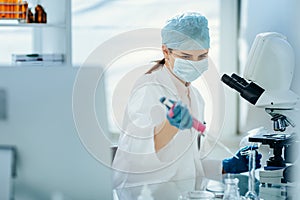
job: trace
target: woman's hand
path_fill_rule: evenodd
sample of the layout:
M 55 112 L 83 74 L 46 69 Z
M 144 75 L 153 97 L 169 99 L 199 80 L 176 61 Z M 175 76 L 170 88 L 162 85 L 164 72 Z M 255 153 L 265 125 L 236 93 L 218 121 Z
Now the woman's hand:
M 171 125 L 172 125 L 182 130 L 191 128 L 193 124 L 193 119 L 186 105 L 183 105 L 181 101 L 176 102 L 172 101 L 173 104 L 174 102 L 174 106 L 167 112 L 167 118 Z

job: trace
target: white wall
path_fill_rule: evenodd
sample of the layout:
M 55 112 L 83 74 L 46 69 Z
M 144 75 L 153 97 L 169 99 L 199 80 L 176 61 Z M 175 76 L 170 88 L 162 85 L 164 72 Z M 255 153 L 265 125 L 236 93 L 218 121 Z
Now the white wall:
M 77 72 L 77 68 L 67 67 L 9 67 L 5 68 L 0 68 L 0 88 L 6 90 L 7 96 L 7 120 L 0 120 L 0 145 L 5 144 L 17 146 L 17 176 L 15 179 L 15 190 L 16 200 L 29 200 L 51 199 L 51 195 L 56 192 L 61 193 L 65 196 L 64 200 L 72 199 L 110 199 L 111 185 L 111 176 L 110 169 L 104 166 L 93 158 L 86 150 L 81 143 L 76 131 L 72 113 L 72 95 L 73 85 Z

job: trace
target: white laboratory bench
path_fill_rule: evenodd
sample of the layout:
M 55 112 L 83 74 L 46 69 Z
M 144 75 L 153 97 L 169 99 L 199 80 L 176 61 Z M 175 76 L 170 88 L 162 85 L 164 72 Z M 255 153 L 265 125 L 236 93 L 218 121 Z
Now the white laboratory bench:
M 187 180 L 173 181 L 147 185 L 151 192 L 154 200 L 167 199 L 172 199 L 177 200 L 180 195 L 185 192 L 190 191 L 191 186 L 194 182 L 194 179 L 185 179 Z M 128 200 L 137 199 L 143 189 L 143 185 L 139 186 L 117 189 L 113 190 L 114 200 Z M 223 193 L 222 191 L 224 187 L 223 183 L 216 181 L 212 180 L 208 180 L 208 182 L 205 190 L 215 193 L 215 199 L 222 199 Z M 240 188 L 243 187 L 247 187 L 248 182 L 247 180 L 247 176 L 243 175 L 235 175 L 240 180 L 241 184 L 239 184 L 241 196 L 247 191 L 247 188 Z M 259 183 L 257 183 L 258 188 Z
M 151 191 L 153 199 L 173 199 L 177 200 L 180 194 L 184 192 L 189 191 L 189 189 L 191 185 L 194 181 L 191 179 L 186 179 L 188 180 L 173 181 L 154 184 L 149 184 L 148 187 Z M 113 192 L 114 196 L 114 200 L 122 200 L 137 199 L 141 192 L 143 188 L 143 185 L 140 186 L 130 187 L 119 189 L 115 189 Z

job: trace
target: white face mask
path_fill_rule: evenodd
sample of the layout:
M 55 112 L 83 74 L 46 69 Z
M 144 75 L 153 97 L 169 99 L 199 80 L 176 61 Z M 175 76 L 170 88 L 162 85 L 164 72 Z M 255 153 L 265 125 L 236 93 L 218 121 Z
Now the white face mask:
M 204 72 L 208 69 L 208 58 L 205 58 L 199 61 L 195 61 L 187 60 L 179 58 L 175 58 L 173 72 L 176 76 L 182 80 L 187 82 L 191 82 L 195 80 Z

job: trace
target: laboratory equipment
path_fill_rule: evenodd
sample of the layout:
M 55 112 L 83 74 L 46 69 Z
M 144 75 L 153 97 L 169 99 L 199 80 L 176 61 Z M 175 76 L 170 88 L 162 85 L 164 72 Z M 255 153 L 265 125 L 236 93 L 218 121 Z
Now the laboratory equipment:
M 18 0 L 3 0 L 1 1 L 0 2 L 0 21 L 1 19 L 8 20 L 17 20 L 20 22 L 26 21 L 26 15 L 28 7 L 28 3 L 26 1 Z
M 206 190 L 213 193 L 215 196 L 215 198 L 222 198 L 224 193 L 225 186 L 223 182 L 214 180 L 209 180 L 206 187 Z
M 206 128 L 206 126 L 198 120 L 197 119 L 193 117 L 193 125 L 192 125 L 194 129 L 195 129 L 199 132 L 204 135 L 204 132 Z M 160 102 L 166 106 L 168 108 L 170 117 L 172 117 L 173 114 L 172 109 L 174 107 L 174 103 L 173 103 L 168 99 L 166 97 L 162 97 L 160 100 Z
M 226 177 L 224 181 L 225 183 L 225 188 L 224 193 L 223 200 L 240 200 L 240 195 L 238 185 L 239 179 L 235 178 L 233 178 L 229 176 L 230 177 Z
M 204 133 L 206 129 L 206 125 L 200 122 L 200 121 L 193 117 L 193 125 L 192 125 L 194 129 L 198 131 L 202 136 L 207 136 Z M 225 150 L 237 159 L 239 159 L 239 157 L 234 153 L 225 145 L 216 138 L 210 135 L 206 138 L 212 141 L 216 142 L 216 144 L 223 148 Z M 170 117 L 172 117 L 173 113 L 172 112 L 172 108 L 174 107 L 174 103 L 170 101 L 170 100 L 165 97 L 161 97 L 160 100 L 160 102 L 166 106 L 168 108 L 169 112 L 168 114 L 171 115 Z M 198 146 L 200 149 L 200 144 Z
M 236 156 L 237 157 L 226 158 L 222 161 L 222 165 L 225 172 L 227 173 L 231 173 L 233 174 L 246 172 L 249 170 L 248 166 L 249 160 L 247 157 L 247 152 L 249 152 L 258 148 L 259 147 L 255 146 L 251 145 L 252 146 L 246 146 L 237 151 Z M 255 151 L 257 154 L 255 162 L 255 168 L 260 168 L 260 160 L 262 156 L 263 155 L 259 154 Z
M 56 64 L 63 64 L 64 60 L 64 56 L 63 54 L 59 54 L 56 53 L 52 54 L 12 54 L 12 64 L 19 66 L 31 66 L 35 65 L 42 66 L 50 66 Z
M 248 190 L 246 194 L 245 193 L 245 198 L 248 200 L 259 200 L 259 198 L 255 191 L 255 179 L 256 159 L 256 153 L 253 149 L 246 153 L 249 155 L 249 169 L 248 186 Z
M 293 112 L 294 106 L 299 100 L 299 96 L 290 90 L 295 64 L 295 57 L 294 52 L 286 37 L 281 34 L 273 32 L 262 33 L 257 35 L 251 48 L 244 73 L 244 78 L 234 74 L 230 76 L 224 74 L 221 80 L 226 84 L 240 93 L 243 98 L 253 105 L 264 109 L 272 117 L 271 120 L 273 123 L 273 130 L 267 133 L 263 131 L 249 138 L 249 142 L 261 143 L 270 147 L 273 151 L 274 156 L 271 156 L 263 170 L 259 172 L 261 185 L 260 190 L 260 197 L 266 199 L 285 199 L 289 197 L 289 188 L 294 186 L 292 183 L 288 183 L 284 181 L 283 172 L 292 160 L 288 159 L 289 154 L 285 152 L 284 159 L 282 150 L 287 149 L 291 146 L 296 144 L 297 140 L 296 133 L 286 130 L 288 126 L 294 127 L 295 125 L 289 117 L 287 116 L 288 112 Z
M 47 13 L 46 13 L 44 8 L 40 5 L 38 3 L 35 8 L 34 23 L 47 23 Z

